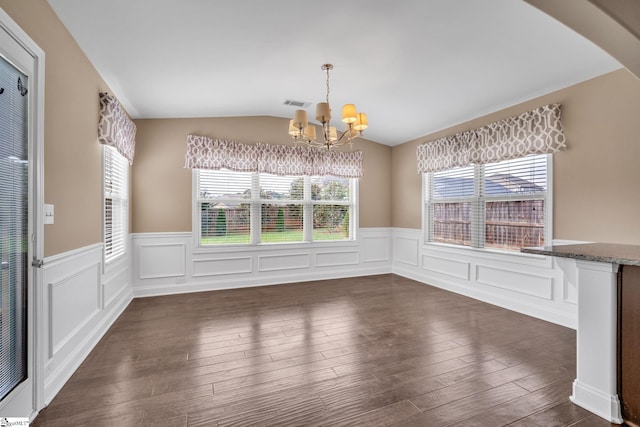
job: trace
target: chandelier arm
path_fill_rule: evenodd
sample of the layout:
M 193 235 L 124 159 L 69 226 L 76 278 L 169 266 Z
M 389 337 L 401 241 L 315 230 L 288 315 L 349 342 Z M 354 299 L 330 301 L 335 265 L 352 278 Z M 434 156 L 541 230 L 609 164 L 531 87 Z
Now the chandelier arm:
M 348 129 L 343 132 L 342 133 L 334 143 L 335 144 L 341 143 L 339 142 L 349 133 L 349 129 Z

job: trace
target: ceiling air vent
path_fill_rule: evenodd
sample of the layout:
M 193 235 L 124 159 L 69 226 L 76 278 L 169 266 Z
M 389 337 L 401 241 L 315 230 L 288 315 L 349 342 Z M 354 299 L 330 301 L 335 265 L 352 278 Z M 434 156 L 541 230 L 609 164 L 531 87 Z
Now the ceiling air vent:
M 285 99 L 283 103 L 285 105 L 290 105 L 288 106 L 307 108 L 311 106 L 311 102 L 297 101 L 298 100 Z

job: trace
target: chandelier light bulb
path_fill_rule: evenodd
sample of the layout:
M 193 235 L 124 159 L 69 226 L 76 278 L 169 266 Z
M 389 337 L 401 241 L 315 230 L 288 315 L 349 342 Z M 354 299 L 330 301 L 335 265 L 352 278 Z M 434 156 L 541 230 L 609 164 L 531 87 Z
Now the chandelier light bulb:
M 357 113 L 357 119 L 355 123 L 354 124 L 354 128 L 358 131 L 362 132 L 361 131 L 365 130 L 368 126 L 368 124 L 367 117 L 365 113 Z
M 345 104 L 342 109 L 342 122 L 343 122 L 347 124 L 354 123 L 357 121 L 357 117 L 356 108 L 354 104 Z

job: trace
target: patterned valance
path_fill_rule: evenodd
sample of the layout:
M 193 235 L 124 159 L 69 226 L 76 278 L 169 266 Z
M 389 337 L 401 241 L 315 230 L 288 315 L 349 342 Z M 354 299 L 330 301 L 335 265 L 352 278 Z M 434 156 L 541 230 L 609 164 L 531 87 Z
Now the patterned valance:
M 542 154 L 555 152 L 566 147 L 565 138 L 560 120 L 561 112 L 561 104 L 550 104 L 522 114 L 489 124 L 477 129 L 460 133 L 423 144 L 419 145 L 417 149 L 418 173 L 434 172 L 474 164 L 483 164 L 523 157 L 530 154 Z
M 335 177 L 354 178 L 361 177 L 363 172 L 362 165 L 363 155 L 361 151 L 353 152 L 331 151 L 299 146 L 292 146 L 265 144 L 259 143 L 252 145 L 242 144 L 234 141 L 213 139 L 202 136 L 188 135 L 187 140 L 187 150 L 185 158 L 185 167 L 195 169 L 219 169 L 224 168 L 235 171 L 254 172 L 260 172 L 278 175 L 337 176 Z
M 113 147 L 132 164 L 135 150 L 135 144 L 136 126 L 121 106 L 118 100 L 112 95 L 105 93 L 100 93 L 100 98 L 101 108 L 98 129 L 98 139 L 99 143 Z

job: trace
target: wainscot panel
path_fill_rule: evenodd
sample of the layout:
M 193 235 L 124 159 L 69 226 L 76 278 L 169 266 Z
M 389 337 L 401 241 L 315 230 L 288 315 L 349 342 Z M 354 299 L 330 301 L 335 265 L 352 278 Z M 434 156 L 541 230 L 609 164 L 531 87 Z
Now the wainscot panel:
M 577 307 L 575 302 L 577 294 L 577 275 L 575 262 L 565 261 L 558 263 L 550 257 L 496 251 L 454 247 L 450 245 L 422 244 L 422 229 L 393 229 L 393 253 L 392 272 L 434 286 L 458 293 L 525 314 L 575 329 L 577 320 Z M 419 265 L 413 265 L 413 259 L 420 260 Z
M 476 265 L 476 279 L 477 283 L 494 287 L 511 292 L 529 295 L 551 300 L 553 296 L 553 278 L 524 273 L 510 269 L 504 269 L 481 265 Z
M 169 277 L 185 276 L 186 272 L 185 266 L 187 245 L 184 243 L 156 243 L 152 244 L 143 244 L 138 247 L 140 261 L 139 278 L 143 279 Z
M 332 267 L 348 265 L 355 265 L 359 264 L 360 260 L 360 255 L 359 251 L 355 250 L 353 251 L 342 251 L 320 252 L 316 253 L 315 265 L 318 267 Z
M 265 272 L 300 269 L 307 269 L 311 267 L 311 260 L 310 253 L 281 253 L 283 254 L 271 255 L 257 255 L 258 263 L 258 271 Z
M 398 229 L 394 231 L 393 244 L 393 256 L 394 262 L 402 263 L 414 266 L 418 266 L 418 258 L 420 242 L 420 236 L 416 236 L 409 231 Z
M 364 263 L 374 263 L 379 262 L 390 263 L 391 259 L 391 238 L 390 238 L 392 230 L 388 228 L 373 228 L 369 229 L 361 229 L 359 235 L 360 239 L 359 240 L 364 250 Z
M 368 228 L 358 230 L 356 241 L 261 245 L 249 246 L 238 245 L 234 246 L 196 247 L 191 233 L 140 233 L 132 235 L 133 287 L 135 296 L 147 296 L 245 287 L 390 273 L 391 269 L 391 228 Z M 186 248 L 185 257 L 181 259 L 176 248 Z M 149 256 L 148 248 L 154 248 L 155 252 L 164 256 Z M 173 250 L 175 256 L 169 261 L 167 255 Z M 172 262 L 168 269 L 166 262 Z M 184 275 L 174 274 L 183 271 Z
M 253 272 L 253 258 L 249 256 L 245 257 L 221 257 L 215 258 L 197 259 L 192 261 L 192 277 L 201 277 L 231 274 L 248 274 Z
M 49 344 L 49 357 L 56 356 L 61 347 L 72 338 L 94 317 L 101 308 L 101 293 L 100 274 L 101 264 L 98 262 L 89 264 L 54 282 L 48 283 L 49 291 L 49 321 L 51 332 L 51 340 Z
M 430 271 L 447 275 L 466 281 L 470 280 L 470 262 L 457 260 L 433 255 L 423 255 L 423 261 L 422 265 L 425 270 L 430 270 Z
M 125 257 L 104 268 L 103 263 L 103 244 L 97 244 L 53 256 L 45 259 L 43 269 L 45 312 L 40 318 L 39 329 L 44 332 L 39 338 L 41 355 L 44 365 L 44 403 L 48 404 L 58 392 L 133 298 L 129 277 L 129 259 Z

